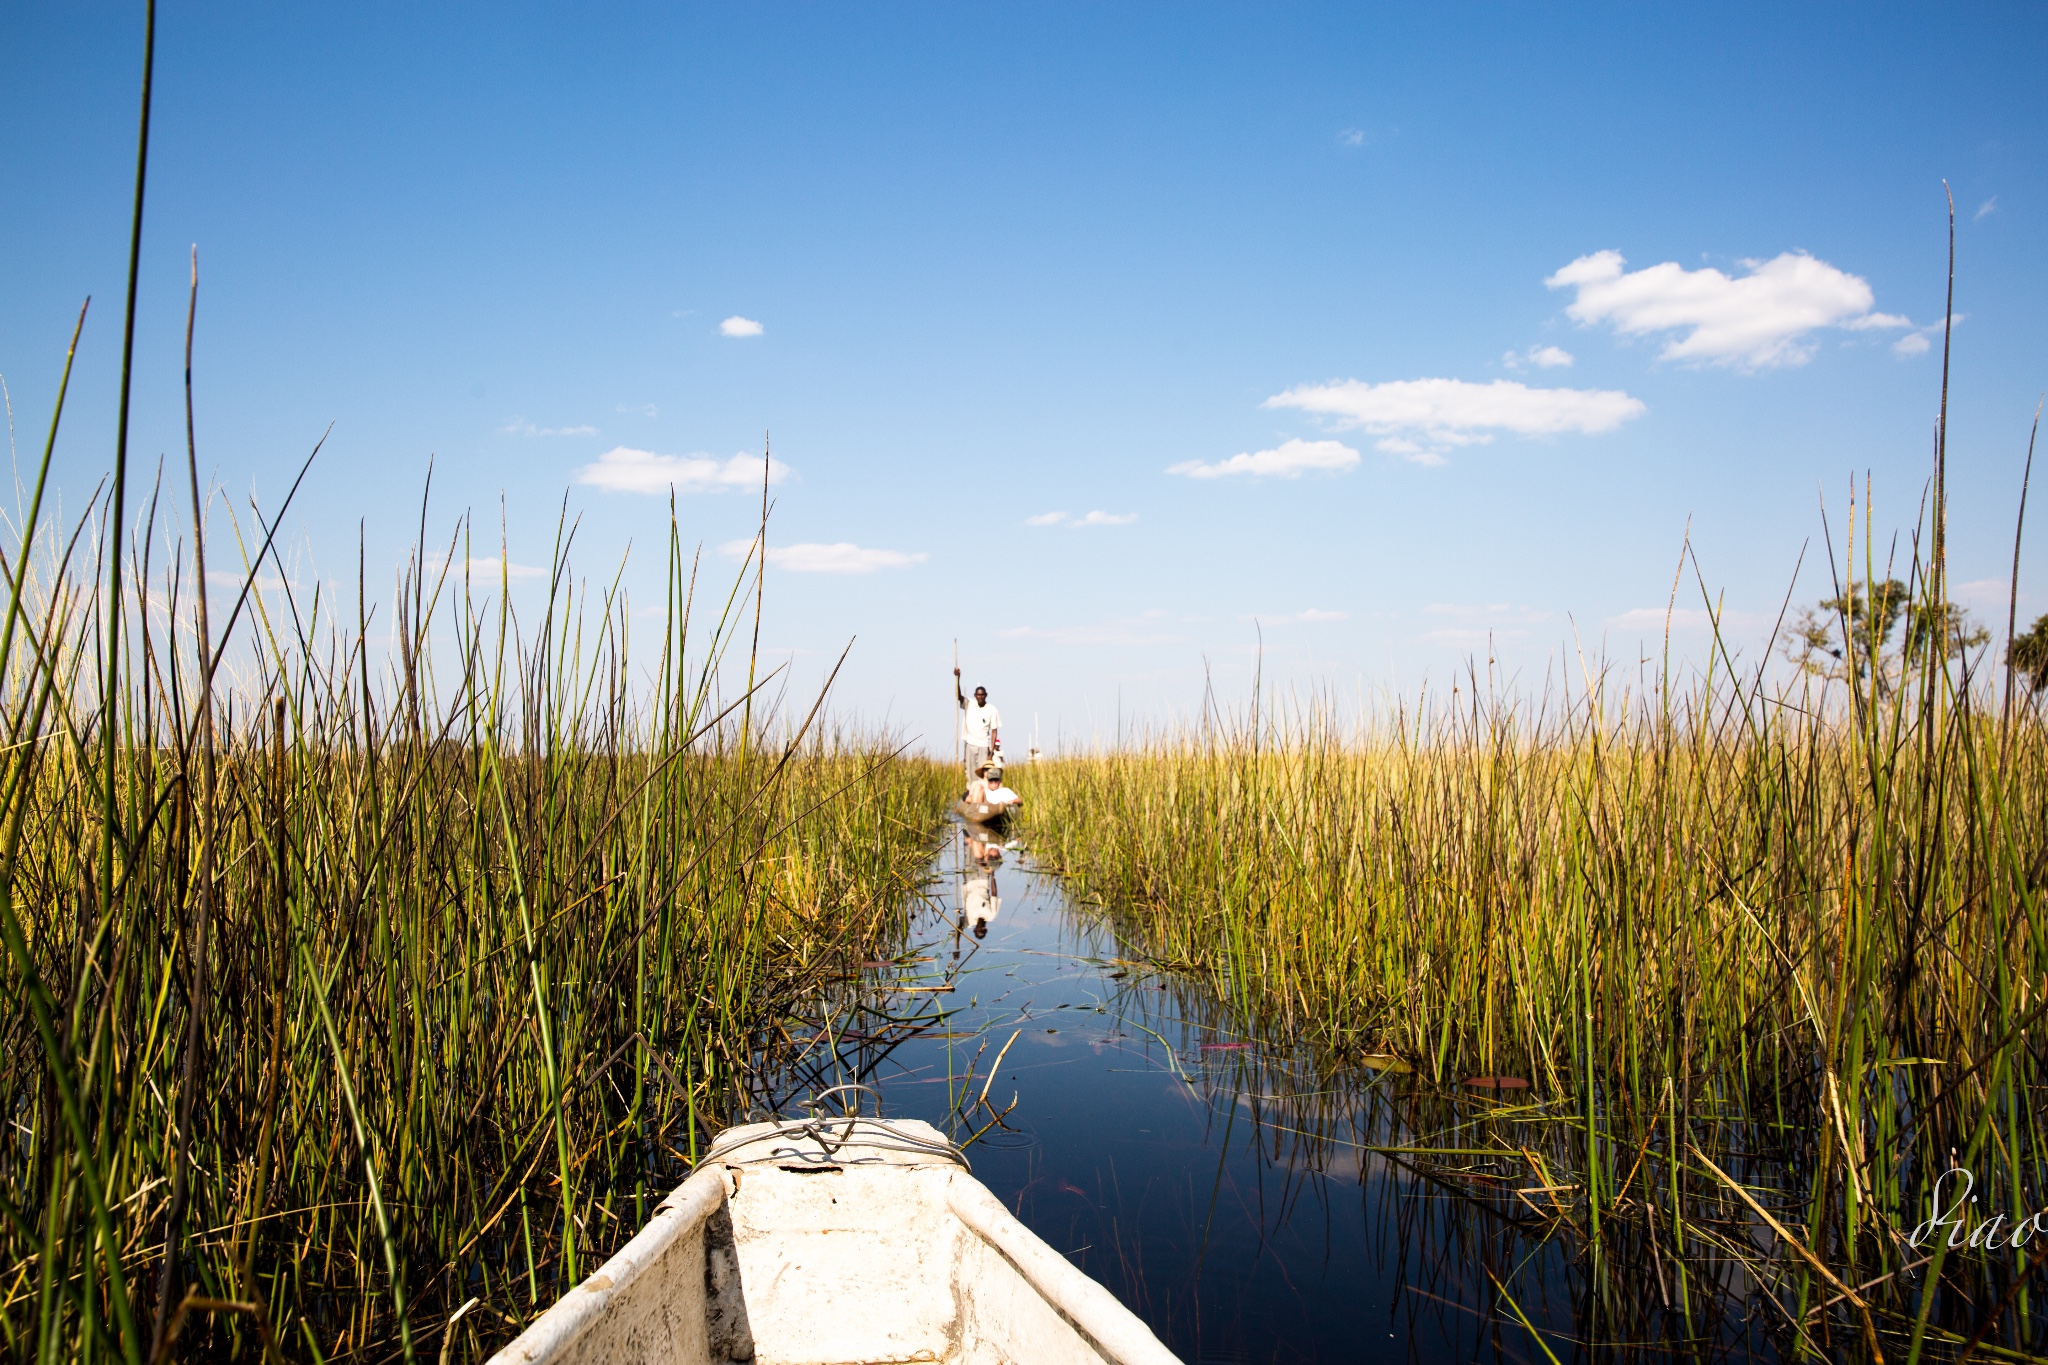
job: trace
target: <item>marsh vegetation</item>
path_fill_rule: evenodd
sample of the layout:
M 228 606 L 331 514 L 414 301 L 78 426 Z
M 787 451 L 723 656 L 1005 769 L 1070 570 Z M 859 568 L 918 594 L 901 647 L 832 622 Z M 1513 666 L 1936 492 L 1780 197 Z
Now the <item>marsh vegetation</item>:
M 1916 570 L 1902 583 L 1852 558 L 1833 618 L 1804 623 L 1848 665 L 1777 680 L 1762 663 L 1740 671 L 1717 640 L 1710 667 L 1628 688 L 1598 665 L 1547 703 L 1531 703 L 1473 673 L 1437 702 L 1358 721 L 1323 703 L 1222 717 L 1029 771 L 1030 839 L 1145 953 L 1210 980 L 1246 1029 L 1312 1045 L 1331 1067 L 1413 1068 L 1415 1086 L 1485 1095 L 1505 1125 L 1481 1141 L 1420 1125 L 1407 1141 L 1463 1168 L 1539 1191 L 1534 1209 L 1590 1261 L 1628 1268 L 1605 1292 L 1634 1315 L 1655 1295 L 1649 1340 L 1680 1351 L 1710 1346 L 1715 1314 L 1761 1312 L 1780 1351 L 1876 1357 L 2043 1351 L 2048 1315 L 2030 1277 L 2048 1254 L 2048 1230 L 2007 1246 L 2016 1225 L 2048 1205 L 2048 1059 L 2040 1048 L 2048 995 L 2048 734 L 1941 597 L 1938 575 Z M 1959 1188 L 1953 1167 L 1975 1180 L 1964 1235 L 1920 1228 Z M 1902 590 L 1886 610 L 1852 610 L 1871 580 Z M 1875 622 L 1938 622 L 1888 647 Z

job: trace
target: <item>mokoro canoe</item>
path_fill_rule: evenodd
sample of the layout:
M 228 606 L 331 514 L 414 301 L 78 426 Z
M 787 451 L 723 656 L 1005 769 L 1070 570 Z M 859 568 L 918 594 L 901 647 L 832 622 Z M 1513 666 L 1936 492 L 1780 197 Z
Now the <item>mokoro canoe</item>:
M 955 811 L 963 819 L 973 823 L 995 826 L 1007 822 L 1015 808 L 1011 805 L 993 805 L 984 802 L 968 801 L 964 799 L 956 802 Z
M 683 1365 L 833 1365 L 921 1361 L 960 1365 L 1180 1365 L 1149 1329 L 1115 1298 L 1016 1220 L 968 1170 L 964 1158 L 934 1127 L 918 1121 L 834 1118 L 748 1125 L 727 1130 L 633 1240 L 494 1358 L 493 1365 L 630 1365 L 668 1361 Z

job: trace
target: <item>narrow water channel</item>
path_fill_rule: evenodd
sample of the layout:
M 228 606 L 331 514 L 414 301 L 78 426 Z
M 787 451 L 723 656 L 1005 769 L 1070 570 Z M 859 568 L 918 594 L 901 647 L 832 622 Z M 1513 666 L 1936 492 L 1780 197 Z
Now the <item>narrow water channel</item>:
M 829 1026 L 773 1098 L 788 1113 L 806 1094 L 854 1080 L 875 1088 L 884 1117 L 926 1119 L 965 1144 L 976 1174 L 1033 1230 L 1124 1301 L 1190 1362 L 1533 1361 L 1568 1359 L 1592 1354 L 1667 1355 L 1647 1317 L 1660 1289 L 1646 1277 L 1587 1274 L 1561 1220 L 1539 1217 L 1556 1203 L 1514 1193 L 1533 1181 L 1370 1150 L 1413 1142 L 1417 1078 L 1362 1068 L 1330 1075 L 1285 1042 L 1233 1033 L 1226 1004 L 1209 985 L 1138 961 L 1099 915 L 1067 903 L 1060 880 L 1034 867 L 1028 849 L 985 841 L 966 826 L 951 829 L 897 959 L 867 964 L 828 1007 Z M 1454 1094 L 1449 1105 L 1470 1149 L 1497 1145 L 1503 1123 L 1543 1117 L 1540 1097 L 1515 1107 Z M 1693 1340 L 1711 1355 L 1771 1355 L 1761 1335 L 1726 1321 Z M 1459 1144 L 1433 1095 L 1429 1143 L 1439 1150 Z

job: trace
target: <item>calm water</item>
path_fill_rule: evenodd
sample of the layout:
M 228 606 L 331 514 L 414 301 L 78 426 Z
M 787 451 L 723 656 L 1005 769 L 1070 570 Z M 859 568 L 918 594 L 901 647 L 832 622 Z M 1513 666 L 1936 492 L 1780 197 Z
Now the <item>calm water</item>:
M 910 949 L 896 963 L 870 964 L 825 1005 L 830 1024 L 771 1100 L 784 1108 L 822 1086 L 859 1079 L 879 1090 L 883 1116 L 925 1119 L 962 1141 L 1008 1112 L 967 1149 L 977 1175 L 1033 1230 L 1119 1296 L 1188 1362 L 1545 1360 L 1490 1278 L 1496 1276 L 1561 1359 L 1610 1354 L 1599 1343 L 1674 1336 L 1656 1317 L 1652 1272 L 1587 1273 L 1575 1239 L 1562 1236 L 1513 1190 L 1534 1183 L 1526 1171 L 1517 1181 L 1360 1149 L 1414 1143 L 1416 1105 L 1431 1104 L 1427 1145 L 1485 1147 L 1507 1121 L 1525 1127 L 1546 1117 L 1540 1097 L 1512 1108 L 1475 1096 L 1420 1095 L 1416 1079 L 1366 1070 L 1329 1076 L 1286 1044 L 1231 1032 L 1226 1005 L 1204 984 L 1147 969 L 1097 917 L 1067 903 L 1058 879 L 1034 870 L 1027 850 L 997 851 L 955 829 L 912 924 Z M 1769 1353 L 1738 1321 L 1696 1338 L 1705 1355 Z M 1669 1347 L 1636 1345 L 1622 1354 L 1663 1356 Z M 989 1066 L 1009 1046 L 992 1083 Z

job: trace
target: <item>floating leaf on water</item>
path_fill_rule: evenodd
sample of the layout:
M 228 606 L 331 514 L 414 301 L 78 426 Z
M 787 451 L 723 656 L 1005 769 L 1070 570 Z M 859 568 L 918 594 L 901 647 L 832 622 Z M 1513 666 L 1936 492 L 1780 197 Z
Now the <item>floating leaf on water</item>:
M 1359 1059 L 1360 1064 L 1370 1069 L 1398 1074 L 1411 1074 L 1414 1070 L 1414 1066 L 1397 1056 L 1389 1054 L 1368 1054 Z
M 1128 972 L 1124 970 L 1118 970 L 1108 974 L 1108 979 L 1115 980 L 1128 978 Z
M 1248 1050 L 1252 1045 L 1246 1042 L 1223 1042 L 1221 1043 L 1204 1043 L 1199 1046 L 1201 1051 L 1235 1051 Z
M 1529 1089 L 1530 1081 L 1521 1078 L 1501 1076 L 1470 1077 L 1463 1082 L 1466 1086 L 1483 1089 L 1505 1090 L 1510 1089 Z

